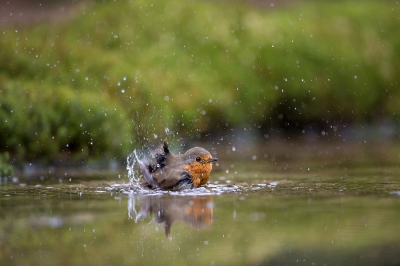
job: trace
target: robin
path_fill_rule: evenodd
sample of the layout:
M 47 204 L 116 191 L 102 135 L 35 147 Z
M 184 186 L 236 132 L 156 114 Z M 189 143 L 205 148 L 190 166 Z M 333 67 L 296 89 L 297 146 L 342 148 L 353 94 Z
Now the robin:
M 212 168 L 212 163 L 218 160 L 210 154 L 210 152 L 203 148 L 199 147 L 195 147 L 190 149 L 183 154 L 176 155 L 170 152 L 167 141 L 165 139 L 163 145 L 153 152 L 157 164 L 147 164 L 139 160 L 139 165 L 144 177 L 145 181 L 144 185 L 151 189 L 159 188 L 165 190 L 179 191 L 185 189 L 189 189 L 196 188 L 207 183 L 209 179 Z

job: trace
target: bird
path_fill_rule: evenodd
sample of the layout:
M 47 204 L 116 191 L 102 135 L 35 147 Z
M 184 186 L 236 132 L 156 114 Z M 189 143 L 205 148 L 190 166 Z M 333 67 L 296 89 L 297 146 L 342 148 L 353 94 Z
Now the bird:
M 188 150 L 182 154 L 173 154 L 169 149 L 168 142 L 166 138 L 162 145 L 157 149 L 153 153 L 156 163 L 147 163 L 143 161 L 138 161 L 141 170 L 145 181 L 142 185 L 150 189 L 157 189 L 175 191 L 180 191 L 186 189 L 192 189 L 204 185 L 208 182 L 212 169 L 213 163 L 219 160 L 215 157 L 213 157 L 209 151 L 201 147 L 195 147 Z

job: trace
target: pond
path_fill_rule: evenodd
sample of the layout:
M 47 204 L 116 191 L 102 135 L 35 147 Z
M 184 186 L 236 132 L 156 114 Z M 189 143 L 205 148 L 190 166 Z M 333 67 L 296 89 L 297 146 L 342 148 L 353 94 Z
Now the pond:
M 290 160 L 284 160 L 284 152 L 271 161 L 270 155 L 264 160 L 254 160 L 254 155 L 239 161 L 219 154 L 220 162 L 213 170 L 211 180 L 206 187 L 188 191 L 178 192 L 143 191 L 131 189 L 126 170 L 120 169 L 106 173 L 56 173 L 27 177 L 22 175 L 9 179 L 2 178 L 0 186 L 0 265 L 273 265 L 400 265 L 400 170 L 396 163 L 397 157 L 387 161 L 375 150 L 381 159 L 372 163 L 373 159 L 352 160 L 344 156 L 324 158 L 304 155 Z

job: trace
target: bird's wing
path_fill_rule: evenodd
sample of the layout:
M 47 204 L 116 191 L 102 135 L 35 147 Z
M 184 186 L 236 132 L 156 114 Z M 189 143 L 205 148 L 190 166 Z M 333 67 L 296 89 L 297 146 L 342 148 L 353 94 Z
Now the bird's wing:
M 172 189 L 177 186 L 187 185 L 191 186 L 192 182 L 192 181 L 189 174 L 186 170 L 178 168 L 172 168 L 166 167 L 164 168 L 159 170 L 154 173 L 153 174 L 153 178 L 158 181 L 157 182 L 159 187 L 163 189 Z
M 143 163 L 144 162 L 138 161 L 139 166 L 141 170 L 145 180 L 148 185 L 153 188 L 157 188 L 158 187 L 158 183 L 154 179 L 151 173 L 150 168 L 151 170 L 151 165 Z

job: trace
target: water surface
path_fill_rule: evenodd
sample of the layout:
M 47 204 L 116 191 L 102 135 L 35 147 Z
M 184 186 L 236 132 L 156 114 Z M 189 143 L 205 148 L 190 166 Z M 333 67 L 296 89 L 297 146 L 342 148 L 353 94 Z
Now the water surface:
M 222 162 L 213 170 L 211 182 L 204 188 L 179 193 L 145 192 L 131 189 L 126 175 L 111 173 L 104 175 L 74 175 L 56 174 L 34 178 L 2 179 L 0 187 L 0 265 L 267 265 L 400 265 L 400 197 L 399 170 L 396 164 L 353 164 L 316 167 L 315 161 L 298 164 L 294 163 L 270 164 L 269 171 L 265 171 L 265 162 L 248 160 L 240 162 L 228 161 Z M 291 169 L 283 171 L 287 164 Z

